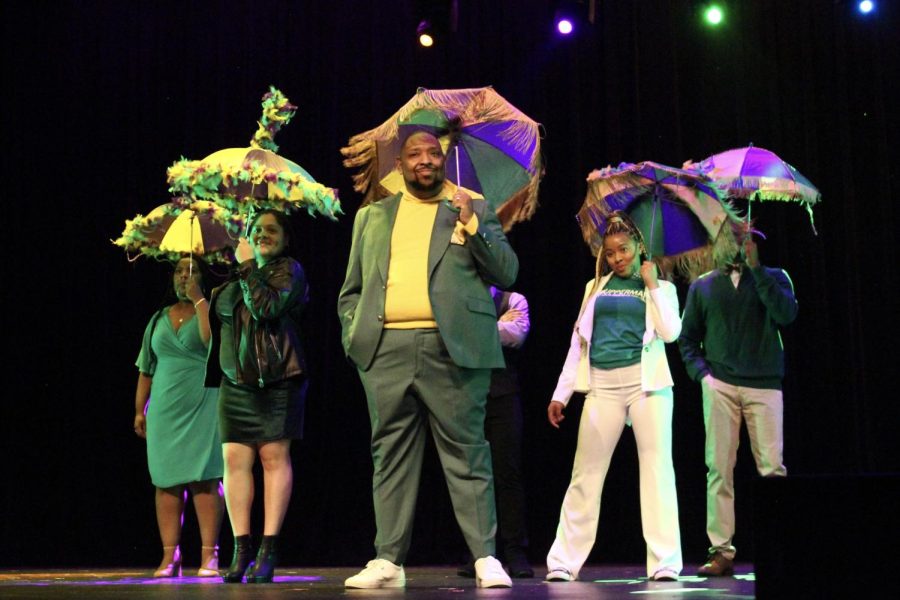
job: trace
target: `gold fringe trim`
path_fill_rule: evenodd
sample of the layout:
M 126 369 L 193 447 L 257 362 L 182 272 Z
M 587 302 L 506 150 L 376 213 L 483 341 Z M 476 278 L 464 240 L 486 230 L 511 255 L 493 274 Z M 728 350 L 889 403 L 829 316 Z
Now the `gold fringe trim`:
M 730 201 L 719 199 L 724 215 L 716 231 L 707 230 L 712 241 L 702 247 L 675 255 L 652 257 L 659 269 L 661 277 L 671 281 L 678 278 L 690 283 L 704 273 L 723 266 L 733 259 L 738 250 L 734 229 L 742 224 L 742 216 Z M 576 216 L 584 240 L 597 260 L 595 271 L 598 278 L 607 272 L 606 264 L 601 260 L 602 237 L 598 229 L 613 209 L 604 199 L 612 194 L 626 190 L 631 194 L 641 195 L 653 191 L 653 184 L 643 184 L 644 179 L 630 174 L 619 177 L 617 181 L 596 178 L 591 175 L 588 179 L 588 188 L 584 202 Z

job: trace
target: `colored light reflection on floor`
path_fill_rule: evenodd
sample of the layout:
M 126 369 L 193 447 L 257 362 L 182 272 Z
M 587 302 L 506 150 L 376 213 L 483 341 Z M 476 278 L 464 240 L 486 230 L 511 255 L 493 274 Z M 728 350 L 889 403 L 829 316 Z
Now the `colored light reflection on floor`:
M 733 590 L 725 587 L 696 587 L 689 584 L 708 583 L 714 583 L 719 579 L 694 575 L 678 576 L 677 581 L 669 581 L 653 582 L 646 577 L 634 578 L 600 579 L 593 579 L 592 583 L 618 585 L 645 585 L 649 583 L 655 584 L 660 589 L 649 589 L 635 590 L 628 593 L 634 595 L 652 595 L 689 594 L 701 593 L 705 595 L 715 596 L 726 594 L 731 598 L 753 598 L 753 596 L 733 596 Z M 752 572 L 743 574 L 737 574 L 732 577 L 736 580 L 755 582 L 755 574 Z
M 39 586 L 61 585 L 80 586 L 162 585 L 163 586 L 192 584 L 209 585 L 217 585 L 223 583 L 220 577 L 192 577 L 188 576 L 165 578 L 146 577 L 144 573 L 117 573 L 113 575 L 108 572 L 90 572 L 53 573 L 31 573 L 13 574 L 7 573 L 0 576 L 0 580 L 8 585 Z M 318 576 L 286 575 L 279 575 L 274 578 L 274 583 L 308 583 L 322 581 L 324 577 Z
M 643 577 L 638 578 L 614 579 L 594 579 L 592 583 L 621 584 L 639 584 L 648 582 L 649 578 Z M 678 577 L 677 582 L 685 583 L 694 582 L 705 582 L 711 580 L 711 578 L 693 575 L 683 575 Z M 755 582 L 755 573 L 748 573 L 746 574 L 738 574 L 734 575 L 734 579 Z
M 662 594 L 666 595 L 682 593 L 684 594 L 700 592 L 710 595 L 716 595 L 722 593 L 726 593 L 731 594 L 730 590 L 723 588 L 719 589 L 715 588 L 676 588 L 668 587 L 664 589 L 654 590 L 645 590 L 630 592 L 631 594 L 638 595 L 643 595 Z M 729 595 L 730 599 L 735 596 Z

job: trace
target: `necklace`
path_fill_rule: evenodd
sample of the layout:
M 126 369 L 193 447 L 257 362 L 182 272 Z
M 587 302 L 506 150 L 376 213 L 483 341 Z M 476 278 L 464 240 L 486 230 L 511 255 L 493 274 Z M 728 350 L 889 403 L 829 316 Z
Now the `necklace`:
M 178 324 L 182 324 L 187 316 L 191 316 L 189 315 L 185 315 L 183 311 L 178 311 L 181 313 L 180 316 L 175 316 L 175 321 L 176 319 Z M 174 306 L 173 309 L 175 308 Z

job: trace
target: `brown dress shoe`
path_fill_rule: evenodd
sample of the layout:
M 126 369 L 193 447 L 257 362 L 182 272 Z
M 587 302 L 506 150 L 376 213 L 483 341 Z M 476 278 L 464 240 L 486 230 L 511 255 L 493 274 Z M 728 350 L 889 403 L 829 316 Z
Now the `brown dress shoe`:
M 698 569 L 697 574 L 704 576 L 730 576 L 734 574 L 733 563 L 733 559 L 728 558 L 718 552 L 709 555 L 706 563 Z

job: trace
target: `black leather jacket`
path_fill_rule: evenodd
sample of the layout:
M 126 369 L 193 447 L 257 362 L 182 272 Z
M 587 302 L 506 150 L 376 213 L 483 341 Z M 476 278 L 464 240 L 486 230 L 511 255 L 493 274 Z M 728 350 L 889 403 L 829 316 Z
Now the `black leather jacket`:
M 213 290 L 210 302 L 211 343 L 206 375 L 207 385 L 218 386 L 223 376 L 233 383 L 261 388 L 268 384 L 305 374 L 306 366 L 299 323 L 302 312 L 308 300 L 308 286 L 301 265 L 292 258 L 281 256 L 258 268 L 254 259 L 241 263 L 235 272 L 238 277 Z

